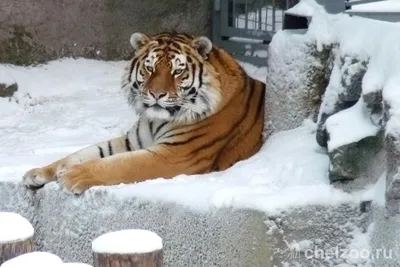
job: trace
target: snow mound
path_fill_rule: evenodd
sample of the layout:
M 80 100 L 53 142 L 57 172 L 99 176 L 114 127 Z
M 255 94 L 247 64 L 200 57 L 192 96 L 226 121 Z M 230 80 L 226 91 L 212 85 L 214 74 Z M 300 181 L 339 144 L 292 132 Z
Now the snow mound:
M 57 256 L 53 254 L 45 252 L 33 252 L 31 253 L 27 253 L 12 259 L 2 264 L 1 267 L 62 267 L 63 263 L 61 259 Z
M 8 212 L 0 212 L 0 243 L 16 242 L 25 240 L 32 237 L 34 234 L 34 229 L 29 221 L 20 215 L 16 213 Z
M 105 234 L 95 239 L 92 244 L 92 250 L 96 253 L 119 254 L 147 253 L 152 252 L 159 250 L 162 250 L 163 246 L 162 243 L 162 239 L 155 233 L 150 231 L 137 229 L 130 230 L 124 230 Z

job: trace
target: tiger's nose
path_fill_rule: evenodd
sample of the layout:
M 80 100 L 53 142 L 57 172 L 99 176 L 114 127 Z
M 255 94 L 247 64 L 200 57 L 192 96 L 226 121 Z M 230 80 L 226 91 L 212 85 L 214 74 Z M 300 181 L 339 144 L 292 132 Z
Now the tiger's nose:
M 162 98 L 163 97 L 167 95 L 167 93 L 165 92 L 159 92 L 149 91 L 149 92 L 154 98 L 155 99 L 157 100 Z

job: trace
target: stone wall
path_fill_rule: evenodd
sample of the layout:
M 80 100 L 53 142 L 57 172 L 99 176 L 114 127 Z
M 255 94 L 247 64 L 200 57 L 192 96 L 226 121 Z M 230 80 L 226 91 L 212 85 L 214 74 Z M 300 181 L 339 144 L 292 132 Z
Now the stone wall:
M 129 42 L 130 35 L 136 31 L 152 34 L 164 31 L 182 31 L 198 35 L 211 35 L 211 22 L 212 0 L 168 0 L 164 1 L 152 0 L 143 1 L 139 0 L 76 0 L 72 1 L 62 0 L 1 0 L 0 5 L 0 63 L 11 63 L 21 65 L 35 64 L 65 56 L 75 56 L 108 60 L 117 60 L 127 58 L 132 51 Z

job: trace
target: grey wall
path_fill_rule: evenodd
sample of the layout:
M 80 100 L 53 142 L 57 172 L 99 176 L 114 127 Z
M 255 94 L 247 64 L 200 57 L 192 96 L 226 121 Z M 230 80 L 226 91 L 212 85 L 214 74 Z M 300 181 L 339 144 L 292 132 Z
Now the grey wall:
M 128 57 L 132 50 L 129 44 L 129 36 L 136 31 L 140 31 L 150 34 L 172 30 L 183 31 L 197 35 L 211 35 L 211 22 L 212 0 L 100 0 L 0 0 L 0 63 L 33 64 L 42 62 L 64 56 L 80 56 L 110 60 L 116 60 Z

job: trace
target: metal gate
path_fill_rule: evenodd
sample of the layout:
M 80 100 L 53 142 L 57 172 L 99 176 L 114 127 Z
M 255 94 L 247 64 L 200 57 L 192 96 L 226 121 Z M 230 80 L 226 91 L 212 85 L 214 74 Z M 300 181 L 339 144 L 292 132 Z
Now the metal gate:
M 284 16 L 284 11 L 298 3 L 299 0 L 214 0 L 213 15 L 213 42 L 222 47 L 235 56 L 238 60 L 250 63 L 259 66 L 266 66 L 267 49 L 273 35 L 282 28 Z

